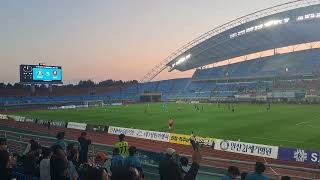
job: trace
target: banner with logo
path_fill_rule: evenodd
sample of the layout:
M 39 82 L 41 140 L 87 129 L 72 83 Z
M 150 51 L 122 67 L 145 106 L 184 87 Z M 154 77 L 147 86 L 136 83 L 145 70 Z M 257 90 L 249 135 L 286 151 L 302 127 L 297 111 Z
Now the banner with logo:
M 109 126 L 108 133 L 113 134 L 119 135 L 120 134 L 124 134 L 127 136 L 128 136 L 145 139 L 154 140 L 158 141 L 169 142 L 170 134 L 170 133 L 161 132 L 142 130 L 129 128 L 125 128 L 119 127 Z
M 312 151 L 300 149 L 286 148 L 281 147 L 279 148 L 279 152 L 278 159 L 281 160 L 292 161 L 296 162 L 311 163 L 319 163 L 320 161 L 320 151 Z
M 187 145 L 191 145 L 190 142 L 190 140 L 191 136 L 189 135 L 180 134 L 170 133 L 170 138 L 169 142 L 172 143 Z M 198 136 L 196 136 L 195 139 L 195 141 L 202 145 L 207 146 L 213 146 L 215 139 L 213 138 L 206 138 Z
M 7 116 L 15 121 L 20 122 L 25 122 L 25 117 L 17 116 L 11 115 Z
M 215 149 L 224 151 L 236 153 L 250 155 L 256 156 L 269 158 L 276 159 L 278 158 L 278 149 L 280 149 L 276 146 L 270 146 L 257 144 L 240 142 L 234 141 L 230 141 L 226 140 L 216 139 L 215 144 Z
M 87 124 L 83 123 L 69 122 L 68 121 L 67 128 L 82 130 L 86 130 L 86 128 Z
M 0 119 L 8 119 L 7 115 L 1 114 L 0 115 Z

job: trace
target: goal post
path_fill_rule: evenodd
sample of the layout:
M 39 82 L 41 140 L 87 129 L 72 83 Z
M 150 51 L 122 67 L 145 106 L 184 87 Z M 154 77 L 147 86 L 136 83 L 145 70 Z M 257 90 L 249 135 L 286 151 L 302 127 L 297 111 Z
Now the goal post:
M 83 100 L 83 105 L 86 107 L 97 107 L 104 106 L 104 104 L 103 100 L 85 100 L 84 102 Z

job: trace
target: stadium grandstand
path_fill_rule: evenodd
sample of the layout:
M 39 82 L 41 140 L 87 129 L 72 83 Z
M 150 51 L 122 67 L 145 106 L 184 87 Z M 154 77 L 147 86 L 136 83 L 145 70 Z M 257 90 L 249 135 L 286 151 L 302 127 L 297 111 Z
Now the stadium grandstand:
M 64 119 L 60 122 L 54 122 L 47 119 L 34 119 L 11 113 L 33 109 L 44 109 L 48 110 L 65 109 L 76 107 L 104 106 L 95 112 L 106 113 L 122 112 L 120 108 L 115 110 L 104 105 L 116 106 L 125 104 L 125 112 L 129 112 L 130 105 L 136 103 L 142 106 L 144 113 L 141 119 L 157 114 L 147 114 L 151 102 L 164 102 L 160 103 L 164 110 L 171 102 L 184 104 L 196 102 L 195 104 L 224 103 L 234 110 L 234 104 L 240 102 L 246 105 L 260 103 L 268 104 L 282 102 L 297 104 L 320 104 L 320 0 L 298 0 L 255 12 L 226 23 L 210 31 L 191 41 L 173 53 L 158 64 L 139 81 L 117 84 L 106 87 L 84 87 L 50 86 L 50 92 L 45 88 L 37 87 L 31 94 L 28 88 L 34 89 L 34 85 L 26 85 L 22 88 L 0 88 L 0 135 L 2 141 L 6 138 L 9 150 L 16 154 L 22 154 L 25 149 L 32 145 L 31 139 L 35 140 L 44 147 L 58 144 L 62 141 L 71 144 L 76 144 L 82 147 L 81 140 L 76 141 L 80 134 L 87 132 L 91 139 L 89 152 L 89 162 L 95 164 L 102 156 L 106 162 L 108 158 L 104 155 L 99 156 L 94 154 L 101 152 L 111 154 L 108 166 L 112 166 L 110 161 L 111 157 L 120 156 L 122 152 L 116 152 L 111 144 L 124 144 L 120 134 L 126 134 L 126 139 L 134 149 L 130 151 L 130 156 L 137 156 L 141 162 L 138 174 L 142 174 L 142 168 L 145 179 L 158 179 L 163 176 L 159 170 L 163 155 L 168 156 L 177 153 L 192 161 L 192 167 L 186 174 L 192 174 L 194 180 L 198 172 L 197 179 L 220 179 L 225 173 L 234 173 L 226 169 L 231 166 L 236 166 L 247 172 L 254 170 L 254 165 L 262 167 L 265 174 L 272 179 L 278 179 L 282 176 L 290 176 L 294 179 L 320 179 L 319 163 L 320 151 L 305 151 L 296 147 L 284 148 L 281 143 L 294 143 L 303 141 L 278 140 L 279 144 L 266 145 L 247 143 L 242 144 L 240 139 L 225 140 L 206 137 L 202 139 L 200 145 L 192 131 L 191 135 L 175 135 L 180 137 L 174 140 L 169 138 L 177 132 L 157 132 L 155 127 L 145 130 L 136 129 L 130 125 L 123 128 L 114 126 L 108 122 L 102 125 L 73 122 Z M 192 77 L 153 81 L 162 71 L 186 71 L 195 69 Z M 27 173 L 18 171 L 15 175 L 22 179 L 29 178 Z M 302 120 L 294 124 L 298 129 L 301 124 L 313 125 L 306 120 Z M 271 138 L 258 139 L 266 143 L 273 142 Z M 73 151 L 69 149 L 58 149 L 70 155 Z M 80 111 L 75 111 L 73 115 L 81 119 Z M 181 105 L 177 105 L 174 113 L 180 112 Z M 195 105 L 198 110 L 193 112 L 200 114 L 199 106 Z M 318 147 L 314 142 L 309 143 L 314 147 Z M 58 137 L 63 130 L 63 138 Z M 80 171 L 76 179 L 83 175 Z M 202 160 L 199 150 L 201 144 Z M 240 176 L 239 172 L 235 172 L 235 176 Z M 162 115 L 169 112 L 161 111 Z M 308 142 L 302 142 L 306 147 Z M 254 132 L 259 133 L 260 128 Z M 228 112 L 227 116 L 233 116 Z M 185 133 L 191 133 L 185 129 Z M 286 156 L 290 152 L 290 158 Z

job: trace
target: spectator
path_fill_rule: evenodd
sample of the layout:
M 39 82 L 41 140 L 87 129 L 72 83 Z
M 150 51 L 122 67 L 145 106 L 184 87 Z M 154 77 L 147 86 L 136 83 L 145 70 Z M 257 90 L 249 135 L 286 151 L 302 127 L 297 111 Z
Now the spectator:
M 58 132 L 56 136 L 57 140 L 55 144 L 53 145 L 57 145 L 61 146 L 64 151 L 66 151 L 66 144 L 64 140 L 65 132 Z
M 129 157 L 127 157 L 124 161 L 124 167 L 133 167 L 137 169 L 141 175 L 143 175 L 143 171 L 141 163 L 139 159 L 135 156 L 136 152 L 136 147 L 134 146 L 130 146 L 129 151 Z
M 251 173 L 248 174 L 246 178 L 246 180 L 268 180 L 269 178 L 263 174 L 265 170 L 266 169 L 264 164 L 261 162 L 256 162 L 255 168 L 255 172 Z
M 239 167 L 231 166 L 228 168 L 228 174 L 221 179 L 224 180 L 228 180 L 237 179 L 237 178 L 240 174 L 240 170 L 237 168 Z
M 109 180 L 109 178 L 105 171 L 101 168 L 92 167 L 86 164 L 85 163 L 79 172 L 80 178 L 82 180 Z
M 118 168 L 124 167 L 123 166 L 123 162 L 124 160 L 123 155 L 122 157 L 119 153 L 119 149 L 118 148 L 114 148 L 113 151 L 113 156 L 111 160 L 111 165 L 110 169 L 112 172 Z
M 9 153 L 5 150 L 0 150 L 0 170 L 1 180 L 11 180 L 13 177 L 12 173 L 12 169 L 10 167 L 10 157 Z
M 41 148 L 39 144 L 34 141 L 35 142 L 32 142 L 30 151 L 27 153 L 23 162 L 24 171 L 26 176 L 30 178 L 28 179 L 32 179 L 32 177 L 38 175 L 39 173 L 39 164 L 38 164 L 40 159 L 39 159 L 41 151 Z
M 36 150 L 40 148 L 40 145 L 37 143 L 39 142 L 37 142 L 33 139 L 31 139 L 28 144 L 24 152 L 23 151 L 23 155 L 25 155 L 31 151 L 32 151 Z
M 53 154 L 50 160 L 50 172 L 51 180 L 69 180 L 68 176 L 68 172 L 67 167 L 68 169 L 68 163 L 66 157 L 59 154 Z
M 290 180 L 292 179 L 288 176 L 283 176 L 282 175 L 281 180 Z
M 183 172 L 183 177 L 186 175 L 189 169 L 188 165 L 189 163 L 189 162 L 188 158 L 184 157 L 182 157 L 180 158 L 181 170 L 182 174 Z
M 7 142 L 6 138 L 0 138 L 0 150 L 2 151 L 3 150 L 7 150 Z
M 192 155 L 192 160 L 193 162 L 189 170 L 185 176 L 184 177 L 181 171 L 181 169 L 175 159 L 176 158 L 176 154 L 174 149 L 170 148 L 167 148 L 165 154 L 165 159 L 161 161 L 159 165 L 159 169 L 160 179 L 163 180 L 194 180 L 196 177 L 198 171 L 201 158 L 201 155 L 199 149 L 194 150 L 193 154 Z
M 78 148 L 74 143 L 69 143 L 67 147 L 67 156 L 68 164 L 67 162 L 68 175 L 69 179 L 74 180 L 78 179 L 78 174 L 76 170 L 78 166 L 78 159 L 79 155 Z
M 125 136 L 124 134 L 120 134 L 119 137 L 119 142 L 117 142 L 114 146 L 114 147 L 119 149 L 119 150 L 120 156 L 121 154 L 124 158 L 128 157 L 128 142 L 124 141 Z
M 245 180 L 248 173 L 246 172 L 242 172 L 240 176 L 241 176 L 241 180 Z
M 106 172 L 108 172 L 106 166 L 106 161 L 108 160 L 108 156 L 104 153 L 102 152 L 98 152 L 97 154 L 96 152 L 95 158 L 95 162 L 97 167 L 105 169 Z
M 80 146 L 79 163 L 81 164 L 86 163 L 88 159 L 88 148 L 91 143 L 91 140 L 89 139 L 87 139 L 87 134 L 86 132 L 82 132 L 80 137 L 78 139 L 79 144 L 80 142 Z
M 112 173 L 111 180 L 143 180 L 143 177 L 140 175 L 138 170 L 132 167 L 121 167 L 123 168 L 119 168 Z
M 40 179 L 43 180 L 51 180 L 50 171 L 50 159 L 52 155 L 52 150 L 49 148 L 44 148 L 43 151 L 43 158 L 40 162 Z

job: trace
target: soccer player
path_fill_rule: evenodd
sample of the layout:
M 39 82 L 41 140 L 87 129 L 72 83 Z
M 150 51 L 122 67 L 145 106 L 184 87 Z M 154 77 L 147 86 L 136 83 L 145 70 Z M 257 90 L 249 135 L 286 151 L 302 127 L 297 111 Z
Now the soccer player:
M 119 142 L 115 143 L 114 147 L 119 149 L 119 150 L 120 156 L 121 154 L 124 158 L 128 157 L 129 154 L 128 149 L 129 149 L 128 146 L 128 142 L 124 141 L 125 136 L 124 134 L 120 134 L 119 137 Z
M 170 117 L 168 121 L 168 126 L 170 130 L 173 126 L 174 122 L 172 118 Z

